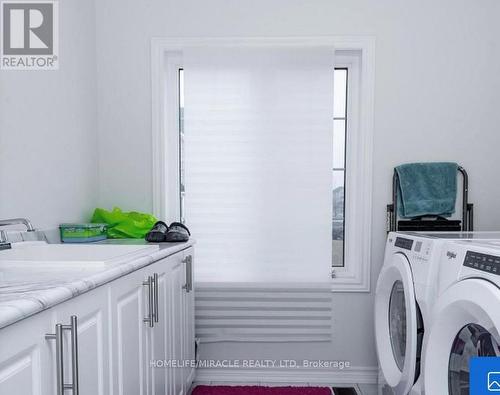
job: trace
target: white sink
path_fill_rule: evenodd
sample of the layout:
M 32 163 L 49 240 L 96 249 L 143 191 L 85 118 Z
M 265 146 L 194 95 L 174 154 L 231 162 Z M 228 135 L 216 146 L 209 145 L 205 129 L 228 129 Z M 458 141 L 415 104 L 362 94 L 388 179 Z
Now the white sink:
M 101 268 L 109 265 L 127 261 L 139 257 L 147 255 L 159 250 L 159 245 L 113 245 L 107 244 L 103 245 L 99 244 L 48 244 L 44 242 L 28 242 L 24 243 L 14 243 L 12 249 L 4 250 L 0 250 L 0 269 L 14 266 L 18 268 L 22 266 L 34 266 L 46 268 L 57 268 L 59 269 L 72 267 L 87 268 Z

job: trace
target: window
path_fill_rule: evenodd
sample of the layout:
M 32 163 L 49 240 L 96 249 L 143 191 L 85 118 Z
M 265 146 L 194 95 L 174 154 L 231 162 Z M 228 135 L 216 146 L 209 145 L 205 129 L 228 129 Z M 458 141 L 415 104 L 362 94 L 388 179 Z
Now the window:
M 198 236 L 198 278 L 206 282 L 226 281 L 231 282 L 261 281 L 266 282 L 285 279 L 290 282 L 328 282 L 331 268 L 331 181 L 333 86 L 334 67 L 332 52 L 325 48 L 283 49 L 272 48 L 239 50 L 224 48 L 212 51 L 197 50 L 185 55 L 179 79 L 179 108 L 180 119 L 185 109 L 184 130 L 180 127 L 181 169 L 179 190 L 182 198 L 181 207 L 186 224 Z M 271 244 L 262 243 L 273 232 Z M 184 95 L 187 105 L 183 109 Z
M 325 181 L 322 185 L 330 185 L 319 195 L 327 198 L 325 203 L 330 215 L 322 215 L 327 222 L 322 229 L 329 228 L 329 232 L 322 231 L 331 253 L 314 260 L 323 262 L 332 267 L 332 291 L 370 291 L 371 192 L 371 149 L 372 145 L 374 40 L 370 38 L 329 38 L 322 44 L 335 46 L 334 82 L 333 91 L 334 103 L 330 129 L 330 143 L 322 147 L 331 147 L 325 158 L 331 164 L 321 165 L 332 182 Z M 204 158 L 192 150 L 191 134 L 184 136 L 184 68 L 192 67 L 183 48 L 198 48 L 198 44 L 189 41 L 164 39 L 153 39 L 152 66 L 153 89 L 153 201 L 155 214 L 169 221 L 181 219 L 191 225 L 189 213 L 193 209 L 190 195 L 193 163 L 188 161 L 187 175 L 184 160 L 185 136 L 188 140 L 186 158 Z M 197 175 L 205 182 L 204 190 L 195 191 L 205 199 L 207 186 L 214 199 L 222 192 L 214 189 L 210 179 L 204 174 Z M 286 262 L 297 257 L 267 256 L 269 263 Z M 186 87 L 186 98 L 189 94 L 188 108 L 193 106 L 192 99 L 193 76 L 190 72 L 190 88 Z M 239 156 L 241 168 L 247 159 L 256 152 L 255 148 Z M 222 42 L 218 40 L 213 43 L 202 42 L 202 46 L 209 52 Z M 253 226 L 242 227 L 235 224 L 237 232 L 248 232 L 260 228 Z M 224 133 L 235 137 L 233 144 L 241 142 L 233 132 L 224 129 Z M 198 215 L 213 215 L 200 207 L 196 207 Z M 252 148 L 247 145 L 230 147 L 225 143 L 224 149 L 241 148 Z M 243 273 L 240 278 L 252 283 L 252 277 Z M 225 239 L 221 249 L 235 244 Z M 259 158 L 272 159 L 266 150 Z M 305 219 L 293 222 L 309 225 L 310 220 Z M 239 177 L 234 180 L 251 183 L 250 179 Z M 220 224 L 212 222 L 211 229 L 219 230 Z M 243 94 L 255 94 L 253 90 L 242 90 Z M 194 118 L 192 116 L 186 120 L 191 126 Z M 253 217 L 257 223 L 266 224 L 257 217 Z M 238 169 L 229 167 L 223 168 L 232 172 Z M 280 158 L 286 158 L 285 153 L 279 151 Z M 261 260 L 252 260 L 258 264 L 266 264 Z M 245 270 L 252 268 L 234 265 Z M 202 169 L 207 172 L 213 169 L 207 167 Z M 286 272 L 288 268 L 283 267 L 280 273 Z M 289 205 L 291 210 L 299 205 Z M 161 89 L 169 86 L 177 89 Z M 284 193 L 280 189 L 272 193 Z M 208 154 L 214 158 L 215 151 Z M 267 39 L 262 48 L 268 45 Z M 247 43 L 238 43 L 244 47 Z M 226 207 L 232 211 L 235 207 Z M 241 244 L 247 239 L 241 238 Z M 212 243 L 211 248 L 218 247 Z
M 345 210 L 346 180 L 345 157 L 347 133 L 347 122 L 348 72 L 348 67 L 335 67 L 334 72 L 334 106 L 333 129 L 333 166 L 332 170 L 333 182 L 333 206 L 332 211 L 333 215 L 332 226 L 332 267 L 344 267 L 344 249 Z M 179 187 L 180 219 L 183 224 L 185 220 L 185 178 L 184 155 L 184 69 L 178 68 L 178 87 L 179 107 L 178 111 L 179 117 L 178 123 L 179 133 Z
M 335 63 L 334 94 L 333 183 L 334 201 L 333 220 L 332 276 L 335 290 L 342 291 L 369 290 L 369 253 L 371 234 L 369 230 L 371 219 L 371 143 L 370 108 L 372 104 L 367 102 L 371 96 L 369 82 L 370 76 L 367 65 L 362 63 L 370 61 L 366 51 L 348 50 L 336 50 Z
M 181 68 L 178 69 L 178 80 L 177 91 L 179 107 L 178 110 L 178 125 L 179 147 L 179 161 L 178 165 L 179 169 L 179 202 L 180 222 L 185 224 L 185 176 L 184 153 L 185 142 L 184 125 L 184 70 Z
M 334 73 L 334 107 L 333 130 L 333 200 L 332 243 L 332 267 L 344 267 L 344 244 L 345 214 L 346 176 L 346 159 L 345 159 L 347 131 L 347 108 L 348 86 L 348 68 L 344 67 L 336 67 Z

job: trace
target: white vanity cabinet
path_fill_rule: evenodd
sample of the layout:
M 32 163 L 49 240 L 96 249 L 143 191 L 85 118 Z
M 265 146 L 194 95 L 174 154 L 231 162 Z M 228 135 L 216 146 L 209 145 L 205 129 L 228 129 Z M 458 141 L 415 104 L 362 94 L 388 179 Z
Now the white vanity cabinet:
M 194 369 L 188 367 L 194 358 L 194 303 L 192 286 L 193 282 L 192 269 L 193 251 L 191 247 L 180 254 L 173 255 L 151 266 L 158 283 L 159 299 L 158 314 L 152 330 L 146 330 L 147 346 L 149 358 L 149 370 L 152 386 L 151 394 L 161 394 L 178 395 L 187 394 L 194 378 Z M 189 331 L 188 319 L 193 325 L 193 329 Z
M 32 395 L 53 394 L 53 379 L 52 374 L 53 354 L 49 344 L 45 338 L 45 334 L 53 330 L 52 321 L 48 312 L 43 312 L 30 318 L 29 323 L 25 320 L 0 330 L 0 394 Z
M 173 367 L 187 359 L 194 359 L 194 310 L 192 285 L 192 263 L 193 249 L 189 248 L 174 254 L 152 264 L 0 330 L 0 394 L 31 395 L 60 395 L 61 387 L 78 384 L 79 395 L 183 395 L 187 393 L 194 377 L 192 369 Z M 77 392 L 69 387 L 62 391 L 67 395 Z M 58 340 L 62 346 L 62 356 L 60 345 L 56 346 Z
M 89 292 L 81 295 L 57 306 L 53 309 L 52 320 L 52 333 L 56 334 L 58 324 L 64 325 L 63 336 L 63 362 L 64 384 L 72 385 L 78 380 L 79 395 L 107 395 L 109 391 L 109 334 L 110 316 L 108 308 L 107 287 L 99 287 Z M 53 370 L 52 375 L 55 389 L 51 394 L 57 394 L 57 360 L 53 360 L 51 366 Z M 48 340 L 52 351 L 56 357 L 56 345 L 57 339 Z M 77 345 L 77 354 L 73 364 L 73 351 Z M 76 339 L 73 335 L 72 331 L 76 331 Z M 29 323 L 30 318 L 26 319 Z
M 183 370 L 182 363 L 184 362 L 182 353 L 183 347 L 184 336 L 182 324 L 183 297 L 184 275 L 184 271 L 183 258 L 175 261 L 172 272 L 170 284 L 170 291 L 171 321 L 170 332 L 171 354 L 171 358 L 174 364 L 170 369 L 172 386 L 171 393 L 173 395 L 183 394 L 184 387 L 183 382 Z
M 150 298 L 148 286 L 144 285 L 150 274 L 149 266 L 109 283 L 110 315 L 110 362 L 111 386 L 110 393 L 124 395 L 147 395 L 147 367 L 146 332 L 149 324 L 145 322 L 147 307 Z
M 108 312 L 107 291 L 103 286 L 19 322 L 0 330 L 0 394 L 32 395 L 59 394 L 64 390 L 64 386 L 78 386 L 80 395 L 108 395 L 109 362 L 108 337 L 108 327 L 109 317 Z
M 172 275 L 168 263 L 169 257 L 167 259 L 154 264 L 152 268 L 154 270 L 153 279 L 158 288 L 157 295 L 158 299 L 154 319 L 154 327 L 146 331 L 147 335 L 147 347 L 149 358 L 149 381 L 151 384 L 149 394 L 168 394 L 169 377 L 166 368 L 161 364 L 169 357 L 168 340 L 169 333 L 168 326 L 170 321 L 169 316 L 169 305 L 170 300 L 167 296 L 169 289 L 169 279 Z M 156 361 L 162 361 L 158 364 Z M 153 364 L 156 363 L 157 367 Z
M 195 318 L 194 313 L 195 309 L 194 302 L 194 279 L 193 274 L 194 252 L 194 248 L 189 248 L 184 252 L 183 263 L 184 266 L 183 271 L 185 274 L 183 290 L 181 294 L 183 299 L 182 306 L 182 331 L 183 339 L 182 343 L 183 347 L 182 355 L 184 360 L 189 361 L 195 361 L 196 357 L 195 352 Z M 188 391 L 194 379 L 195 371 L 193 364 L 187 364 L 183 371 L 183 383 L 185 391 Z

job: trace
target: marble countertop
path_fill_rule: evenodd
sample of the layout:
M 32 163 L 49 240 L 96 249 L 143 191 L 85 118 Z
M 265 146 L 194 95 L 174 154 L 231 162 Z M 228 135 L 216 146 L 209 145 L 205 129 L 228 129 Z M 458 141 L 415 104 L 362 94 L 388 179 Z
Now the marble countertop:
M 22 275 L 11 278 L 0 278 L 0 329 L 51 307 L 132 272 L 142 268 L 185 249 L 193 245 L 195 241 L 191 240 L 185 243 L 159 243 L 159 250 L 137 258 L 133 258 L 129 261 L 115 264 L 92 270 L 66 268 L 59 270 L 44 271 L 42 266 L 39 270 L 31 270 L 28 276 Z M 142 240 L 124 239 L 126 240 L 107 240 L 100 243 L 109 244 L 145 245 L 149 244 Z

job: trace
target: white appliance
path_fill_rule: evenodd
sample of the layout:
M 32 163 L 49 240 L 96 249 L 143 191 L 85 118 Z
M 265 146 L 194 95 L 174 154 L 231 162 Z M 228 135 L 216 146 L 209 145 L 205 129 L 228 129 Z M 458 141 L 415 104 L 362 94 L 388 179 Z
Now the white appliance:
M 380 368 L 380 378 L 379 392 L 383 394 L 392 392 L 397 395 L 422 394 L 424 387 L 424 377 L 421 358 L 427 346 L 428 331 L 432 324 L 432 310 L 437 298 L 438 290 L 437 276 L 443 245 L 450 240 L 481 240 L 500 239 L 500 233 L 490 232 L 420 233 L 401 233 L 391 232 L 387 239 L 384 263 L 377 282 L 375 301 L 375 327 L 376 345 Z
M 469 358 L 476 356 L 500 356 L 500 241 L 482 242 L 474 240 L 446 243 L 443 247 L 439 275 L 439 296 L 433 314 L 433 323 L 428 340 L 428 345 L 425 355 L 425 391 L 426 395 L 447 394 L 451 395 L 469 393 Z

